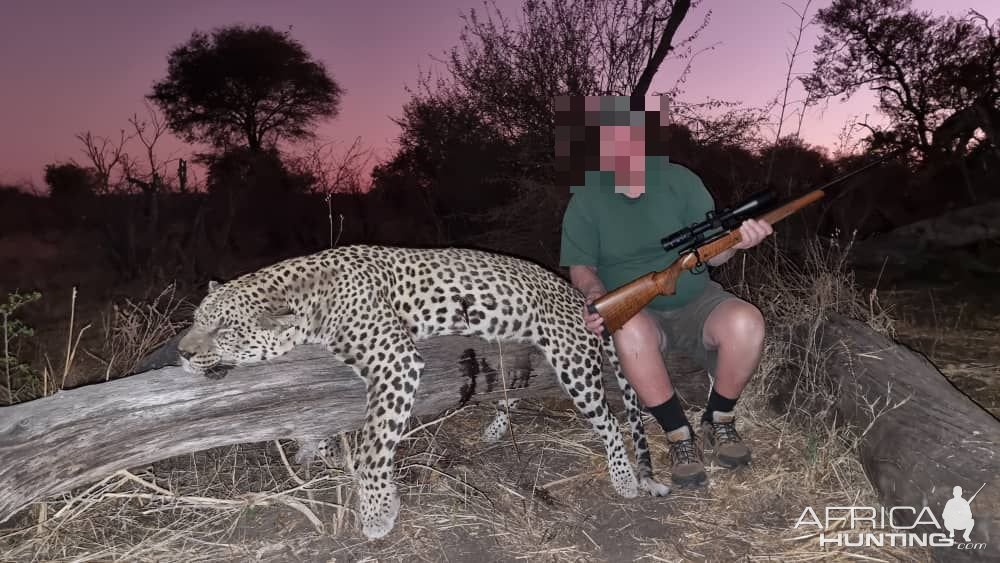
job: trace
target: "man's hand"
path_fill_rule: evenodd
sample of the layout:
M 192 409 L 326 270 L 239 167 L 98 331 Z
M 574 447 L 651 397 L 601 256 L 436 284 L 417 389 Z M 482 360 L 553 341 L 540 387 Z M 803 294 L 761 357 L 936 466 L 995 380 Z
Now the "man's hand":
M 769 223 L 755 219 L 748 219 L 740 226 L 741 242 L 711 259 L 707 262 L 710 266 L 715 267 L 721 266 L 729 260 L 736 254 L 737 250 L 745 250 L 753 247 L 759 244 L 768 236 L 773 235 L 773 229 Z
M 739 231 L 741 235 L 741 242 L 731 247 L 735 249 L 747 250 L 761 243 L 765 238 L 773 233 L 773 228 L 768 222 L 755 219 L 747 219 L 740 227 Z
M 586 303 L 583 310 L 583 315 L 585 324 L 588 330 L 599 336 L 603 336 L 604 324 L 604 320 L 599 313 L 592 313 L 588 310 L 588 306 L 603 294 L 593 293 L 586 296 Z

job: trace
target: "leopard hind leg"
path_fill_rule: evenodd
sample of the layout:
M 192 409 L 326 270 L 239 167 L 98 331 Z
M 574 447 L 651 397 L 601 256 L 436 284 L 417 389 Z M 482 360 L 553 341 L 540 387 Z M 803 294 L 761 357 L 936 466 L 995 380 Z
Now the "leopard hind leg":
M 496 403 L 496 415 L 489 425 L 485 428 L 482 438 L 485 442 L 493 443 L 499 441 L 508 431 L 510 427 L 510 411 L 516 408 L 521 399 L 509 399 L 507 400 L 501 400 Z
M 654 479 L 651 459 L 646 432 L 642 420 L 642 413 L 637 394 L 634 389 L 624 376 L 616 351 L 610 340 L 605 340 L 605 351 L 622 393 L 626 414 L 630 427 L 637 468 L 639 488 L 652 496 L 667 496 L 671 491 L 670 486 L 661 483 Z
M 589 422 L 604 444 L 606 452 L 610 479 L 617 493 L 626 499 L 638 496 L 638 484 L 635 473 L 627 457 L 627 452 L 617 421 L 612 415 L 606 397 L 602 379 L 601 353 L 599 346 L 589 346 L 567 339 L 552 340 L 544 339 L 539 345 L 546 359 L 554 369 L 561 387 L 571 398 L 576 408 Z

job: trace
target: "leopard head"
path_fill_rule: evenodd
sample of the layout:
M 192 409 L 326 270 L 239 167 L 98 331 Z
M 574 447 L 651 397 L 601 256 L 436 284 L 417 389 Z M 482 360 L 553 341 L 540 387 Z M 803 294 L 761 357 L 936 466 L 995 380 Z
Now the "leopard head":
M 244 279 L 239 279 L 223 284 L 210 281 L 208 293 L 196 309 L 192 326 L 177 345 L 183 369 L 189 373 L 201 374 L 214 379 L 222 378 L 233 367 L 267 360 L 284 354 L 293 349 L 298 331 L 298 317 L 279 299 L 268 296 L 256 286 Z

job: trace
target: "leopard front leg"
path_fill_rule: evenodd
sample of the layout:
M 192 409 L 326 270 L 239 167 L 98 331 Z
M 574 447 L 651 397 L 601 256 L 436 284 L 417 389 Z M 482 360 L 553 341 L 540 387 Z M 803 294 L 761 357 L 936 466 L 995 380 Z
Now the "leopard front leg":
M 411 413 L 417 388 L 424 363 L 409 334 L 400 327 L 380 327 L 375 333 L 379 340 L 353 357 L 363 356 L 354 362 L 354 368 L 367 382 L 367 395 L 366 419 L 361 431 L 361 441 L 358 450 L 356 476 L 359 494 L 359 511 L 364 535 L 370 539 L 383 538 L 393 529 L 400 507 L 400 500 L 394 480 L 394 462 L 395 452 Z
M 372 366 L 368 389 L 368 403 L 366 421 L 362 434 L 364 446 L 360 457 L 359 486 L 360 506 L 364 535 L 369 538 L 382 538 L 394 527 L 400 506 L 398 492 L 393 479 L 395 451 L 412 411 L 416 389 L 424 363 L 415 349 L 397 357 L 398 365 L 388 368 L 384 366 Z

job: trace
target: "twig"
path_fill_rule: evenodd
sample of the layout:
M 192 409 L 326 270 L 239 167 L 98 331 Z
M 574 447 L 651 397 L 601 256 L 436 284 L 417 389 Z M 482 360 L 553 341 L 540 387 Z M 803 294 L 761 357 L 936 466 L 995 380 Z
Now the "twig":
M 304 485 L 305 483 L 295 472 L 291 467 L 285 454 L 282 446 L 278 440 L 273 440 L 273 441 L 282 461 L 283 465 L 291 478 L 300 485 Z
M 400 441 L 409 440 L 412 435 L 421 430 L 430 426 L 441 423 L 450 418 L 451 418 L 467 409 L 469 405 L 467 404 L 446 415 L 437 418 L 412 429 L 401 436 Z

